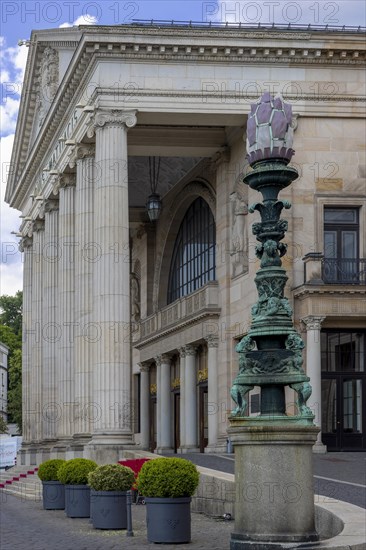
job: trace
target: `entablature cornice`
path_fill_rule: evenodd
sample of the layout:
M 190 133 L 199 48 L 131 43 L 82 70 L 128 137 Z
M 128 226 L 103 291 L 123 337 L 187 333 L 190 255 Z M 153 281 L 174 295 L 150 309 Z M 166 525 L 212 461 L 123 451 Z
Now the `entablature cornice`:
M 49 46 L 56 48 L 62 43 L 54 39 L 44 42 L 30 41 L 30 58 L 25 75 L 25 88 L 28 92 L 23 94 L 11 164 L 17 168 L 10 175 L 5 199 L 15 208 L 20 208 L 36 168 L 41 164 L 55 136 L 60 137 L 60 124 L 74 115 L 76 92 L 82 92 L 83 84 L 87 82 L 96 64 L 102 59 L 113 58 L 123 62 L 124 60 L 154 62 L 158 61 L 191 64 L 203 63 L 232 64 L 272 64 L 277 66 L 282 63 L 296 67 L 310 64 L 327 66 L 338 65 L 363 68 L 365 64 L 365 54 L 362 34 L 336 33 L 309 33 L 294 31 L 254 31 L 212 29 L 152 28 L 127 25 L 113 28 L 113 34 L 110 27 L 98 27 L 92 30 L 88 27 L 80 27 L 71 34 L 80 40 L 68 40 L 65 32 L 65 44 L 70 48 L 77 44 L 75 52 L 30 152 L 29 146 L 36 103 L 35 94 L 31 90 L 38 73 L 40 61 L 45 48 Z M 191 98 L 195 96 L 183 90 L 175 92 L 143 89 L 139 93 L 139 97 Z M 360 102 L 365 99 L 360 96 L 330 96 L 319 94 L 314 101 L 314 96 L 299 98 L 305 101 Z M 221 104 L 228 98 L 219 97 Z M 202 91 L 197 91 L 196 96 L 200 95 L 202 100 Z M 257 99 L 258 94 L 253 93 L 253 98 Z M 65 30 L 55 28 L 55 32 Z M 286 99 L 294 99 L 286 94 Z M 189 103 L 185 108 L 189 111 Z
M 366 287 L 362 285 L 303 285 L 293 290 L 295 315 L 296 319 L 301 319 L 309 317 L 322 317 L 336 319 L 348 318 L 357 319 L 364 318 L 366 306 Z

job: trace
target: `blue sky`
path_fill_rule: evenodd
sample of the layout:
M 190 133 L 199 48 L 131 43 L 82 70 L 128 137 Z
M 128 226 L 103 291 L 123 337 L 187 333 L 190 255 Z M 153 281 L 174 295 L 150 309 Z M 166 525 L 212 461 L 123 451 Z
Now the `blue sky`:
M 366 25 L 365 0 L 346 0 L 333 2 L 325 0 L 299 0 L 295 1 L 275 0 L 252 1 L 248 0 L 232 0 L 228 1 L 216 0 L 207 1 L 195 0 L 126 0 L 122 1 L 112 0 L 95 1 L 79 0 L 44 0 L 40 1 L 26 0 L 2 0 L 0 8 L 0 37 L 1 59 L 0 75 L 1 93 L 0 116 L 1 176 L 1 207 L 0 218 L 1 240 L 0 273 L 0 294 L 13 294 L 22 287 L 22 268 L 21 255 L 17 250 L 17 240 L 11 231 L 17 231 L 20 225 L 19 212 L 9 208 L 3 201 L 20 98 L 21 87 L 28 50 L 26 46 L 18 46 L 19 39 L 29 39 L 32 29 L 55 28 L 83 24 L 100 24 L 111 25 L 132 23 L 134 19 L 218 22 L 257 24 L 262 23 L 280 23 L 326 25 Z

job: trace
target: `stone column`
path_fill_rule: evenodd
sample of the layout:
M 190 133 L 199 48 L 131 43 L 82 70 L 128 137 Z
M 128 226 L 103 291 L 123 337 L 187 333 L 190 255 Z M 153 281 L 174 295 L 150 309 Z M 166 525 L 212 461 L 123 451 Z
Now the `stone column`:
M 178 349 L 180 356 L 180 448 L 183 449 L 185 445 L 185 361 L 186 355 L 185 348 L 183 347 Z
M 185 434 L 185 445 L 184 447 L 186 452 L 194 451 L 198 451 L 197 417 L 197 384 L 196 361 L 196 347 L 188 344 L 185 348 L 186 357 L 185 360 L 185 415 L 186 419 Z
M 73 151 L 70 162 L 70 168 L 76 167 L 75 214 L 75 240 L 77 244 L 75 248 L 75 318 L 76 336 L 74 350 L 75 403 L 75 444 L 83 444 L 91 440 L 91 421 L 95 413 L 92 396 L 92 367 L 96 349 L 95 329 L 93 315 L 93 274 L 98 255 L 94 242 L 94 193 L 95 183 L 94 178 L 95 154 L 94 147 L 86 145 L 77 145 Z
M 74 431 L 75 389 L 74 367 L 75 323 L 74 311 L 75 305 L 75 228 L 74 224 L 75 216 L 74 202 L 75 196 L 75 186 L 76 178 L 74 174 L 65 174 L 60 177 L 59 222 L 59 243 L 61 251 L 61 258 L 59 264 L 59 315 L 62 331 L 58 351 L 58 374 L 57 378 L 58 394 L 58 399 L 62 412 L 61 419 L 58 425 L 58 446 L 71 445 Z
M 23 294 L 22 317 L 22 408 L 23 412 L 22 419 L 22 446 L 27 445 L 31 439 L 31 426 L 32 420 L 30 415 L 31 405 L 32 363 L 32 341 L 31 337 L 32 325 L 32 266 L 33 238 L 26 236 L 20 241 L 20 249 L 23 253 Z
M 146 450 L 150 450 L 150 399 L 149 376 L 149 365 L 140 364 L 140 414 L 141 436 L 141 442 L 140 444 L 142 449 Z
M 45 223 L 43 219 L 37 219 L 33 224 L 33 247 L 32 270 L 32 326 L 33 338 L 29 341 L 32 348 L 31 355 L 31 366 L 29 374 L 31 383 L 30 388 L 29 418 L 30 422 L 30 437 L 32 443 L 39 443 L 42 438 L 42 407 L 43 403 L 42 398 L 42 330 L 43 326 L 42 315 L 43 284 L 44 268 L 43 264 L 44 234 Z
M 170 374 L 171 360 L 169 355 L 163 354 L 161 357 L 161 364 L 160 368 L 161 372 L 161 389 L 160 398 L 161 402 L 160 409 L 160 419 L 161 435 L 159 452 L 172 451 L 171 415 L 171 393 Z
M 43 441 L 52 443 L 56 438 L 57 423 L 60 419 L 62 412 L 57 402 L 56 389 L 56 363 L 58 352 L 58 343 L 62 334 L 62 328 L 59 323 L 58 312 L 58 272 L 61 255 L 58 239 L 59 205 L 58 198 L 54 197 L 45 200 L 45 225 L 43 261 L 44 268 L 43 297 L 43 320 L 42 343 L 43 348 L 42 381 L 43 405 L 42 409 L 43 427 Z
M 156 384 L 157 388 L 156 393 L 156 430 L 157 434 L 156 441 L 156 453 L 161 445 L 161 394 L 162 396 L 161 387 L 161 356 L 157 356 L 155 359 L 156 371 Z
M 100 452 L 113 453 L 113 457 L 117 458 L 119 445 L 132 444 L 131 407 L 130 302 L 129 212 L 128 191 L 128 181 L 127 130 L 136 124 L 135 111 L 100 110 L 93 115 L 93 125 L 89 132 L 89 136 L 96 132 L 95 198 L 94 239 L 99 252 L 94 271 L 94 317 L 98 330 L 93 377 L 93 401 L 99 413 L 93 427 L 92 446 L 104 446 L 104 451 L 100 448 Z M 111 460 L 112 454 L 107 458 Z
M 314 316 L 309 316 L 301 320 L 306 326 L 307 335 L 306 342 L 306 373 L 310 378 L 310 383 L 312 387 L 312 393 L 308 401 L 308 405 L 315 415 L 314 423 L 321 430 L 322 417 L 321 404 L 321 340 L 320 336 L 321 324 L 326 317 Z M 316 442 L 313 448 L 313 452 L 318 453 L 326 453 L 326 446 L 322 443 L 321 436 L 321 431 L 319 431 Z
M 206 449 L 208 453 L 210 450 L 214 451 L 217 443 L 218 435 L 218 416 L 219 412 L 218 395 L 218 363 L 217 359 L 218 347 L 218 340 L 217 336 L 211 335 L 206 338 L 208 349 L 208 446 Z

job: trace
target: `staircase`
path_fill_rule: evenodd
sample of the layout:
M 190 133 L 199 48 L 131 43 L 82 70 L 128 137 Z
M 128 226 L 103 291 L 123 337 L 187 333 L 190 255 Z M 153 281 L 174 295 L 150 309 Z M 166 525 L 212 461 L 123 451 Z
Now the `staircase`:
M 38 467 L 21 466 L 17 466 L 6 471 L 1 470 L 0 475 L 0 493 L 4 494 L 8 494 L 19 497 L 25 500 L 41 501 L 42 489 L 42 484 L 37 475 Z

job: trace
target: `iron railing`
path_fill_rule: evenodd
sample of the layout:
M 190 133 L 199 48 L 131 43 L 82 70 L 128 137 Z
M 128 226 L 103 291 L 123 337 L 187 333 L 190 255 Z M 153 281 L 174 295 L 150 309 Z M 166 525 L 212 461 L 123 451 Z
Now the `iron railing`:
M 341 284 L 366 285 L 366 259 L 334 259 L 324 258 L 322 261 L 322 280 L 327 284 Z
M 322 31 L 365 33 L 366 27 L 362 26 L 340 25 L 322 25 L 310 24 L 288 23 L 260 22 L 256 23 L 246 22 L 207 21 L 177 20 L 163 20 L 153 19 L 149 20 L 141 19 L 132 19 L 132 25 L 138 26 L 177 27 L 206 28 L 232 29 L 255 30 L 281 30 L 304 31 Z

